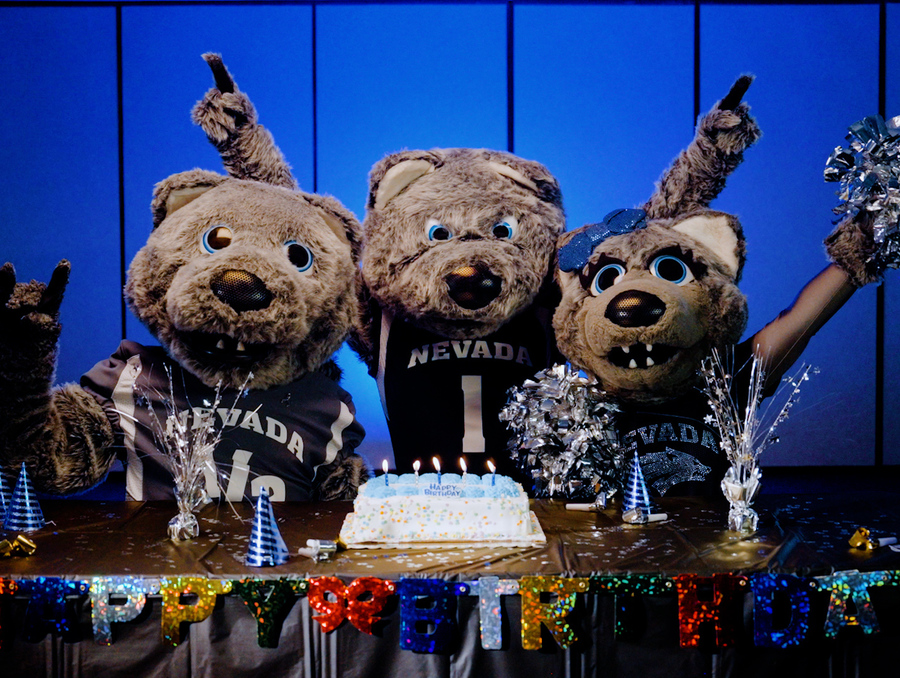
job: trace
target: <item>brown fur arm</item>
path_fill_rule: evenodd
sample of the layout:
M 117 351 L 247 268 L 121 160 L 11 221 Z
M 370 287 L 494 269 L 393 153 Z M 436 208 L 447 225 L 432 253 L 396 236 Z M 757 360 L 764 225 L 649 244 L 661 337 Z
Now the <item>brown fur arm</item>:
M 38 490 L 58 494 L 67 494 L 90 488 L 104 477 L 115 458 L 113 428 L 98 402 L 76 385 L 69 385 L 59 389 L 51 389 L 55 368 L 60 327 L 57 317 L 69 270 L 68 262 L 61 262 L 48 285 L 36 282 L 16 284 L 12 266 L 4 266 L 0 275 L 0 415 L 0 463 L 14 469 L 25 462 L 32 482 Z
M 230 175 L 240 179 L 255 180 L 292 189 L 298 188 L 290 167 L 268 130 L 258 124 L 255 108 L 247 96 L 240 92 L 223 63 L 220 54 L 204 54 L 204 58 L 212 70 L 216 83 L 195 106 L 192 112 L 192 120 L 203 129 L 210 141 L 219 151 L 226 169 Z
M 869 214 L 855 217 L 844 219 L 825 240 L 826 251 L 830 260 L 846 273 L 855 286 L 861 287 L 873 282 L 880 282 L 882 275 L 873 257 L 876 249 L 872 219 Z
M 381 309 L 373 299 L 360 274 L 358 278 L 359 300 L 359 312 L 354 326 L 347 342 L 351 348 L 368 368 L 371 375 L 375 376 L 378 366 L 378 351 L 381 316 Z
M 676 159 L 658 182 L 656 191 L 643 207 L 651 219 L 668 218 L 707 207 L 724 187 L 727 178 L 743 160 L 743 152 L 759 139 L 761 133 L 747 103 L 738 103 L 743 92 L 753 79 L 743 75 L 735 84 L 729 94 L 701 119 L 692 142 Z
M 314 499 L 319 500 L 351 500 L 356 497 L 359 486 L 369 478 L 371 474 L 363 458 L 355 454 L 351 454 L 340 458 L 328 466 L 318 467 L 316 475 L 316 487 Z

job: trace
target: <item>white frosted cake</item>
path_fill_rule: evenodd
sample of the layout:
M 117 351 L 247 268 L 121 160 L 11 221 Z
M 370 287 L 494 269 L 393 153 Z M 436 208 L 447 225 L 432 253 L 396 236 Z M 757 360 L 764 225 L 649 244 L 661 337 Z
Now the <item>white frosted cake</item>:
M 377 476 L 361 486 L 352 513 L 348 514 L 341 530 L 340 539 L 346 546 L 379 545 L 404 545 L 473 542 L 508 545 L 528 545 L 542 543 L 546 540 L 538 522 L 530 510 L 528 498 L 521 485 L 506 476 L 487 474 L 482 477 L 469 473 L 463 478 L 456 474 L 429 474 L 417 476 L 413 474 Z

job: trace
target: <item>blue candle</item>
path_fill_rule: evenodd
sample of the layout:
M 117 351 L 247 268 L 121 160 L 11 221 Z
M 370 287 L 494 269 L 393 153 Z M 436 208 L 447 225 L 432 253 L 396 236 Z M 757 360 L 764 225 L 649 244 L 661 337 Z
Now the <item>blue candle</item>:
M 433 464 L 437 472 L 438 484 L 441 484 L 441 469 L 440 460 L 435 456 L 433 459 Z
M 387 486 L 389 485 L 388 474 L 388 463 L 386 459 L 384 459 L 382 463 L 382 467 L 384 474 L 385 485 Z
M 496 468 L 494 464 L 489 460 L 488 459 L 487 464 L 487 465 L 492 474 L 491 486 L 495 486 L 496 474 Z

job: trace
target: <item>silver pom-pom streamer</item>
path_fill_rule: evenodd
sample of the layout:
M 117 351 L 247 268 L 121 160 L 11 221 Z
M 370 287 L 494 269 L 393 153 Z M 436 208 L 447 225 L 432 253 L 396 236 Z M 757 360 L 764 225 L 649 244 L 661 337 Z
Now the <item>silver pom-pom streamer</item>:
M 836 147 L 827 162 L 824 174 L 825 181 L 840 182 L 840 188 L 836 193 L 843 202 L 832 210 L 838 217 L 837 221 L 863 213 L 868 213 L 873 216 L 874 240 L 879 247 L 871 258 L 875 268 L 879 273 L 887 268 L 900 268 L 900 116 L 885 121 L 878 115 L 865 118 L 849 127 L 848 147 Z
M 713 349 L 712 355 L 703 360 L 700 370 L 706 385 L 702 390 L 707 397 L 721 437 L 720 446 L 731 465 L 721 483 L 722 491 L 730 505 L 728 529 L 741 532 L 755 532 L 759 515 L 750 507 L 759 490 L 762 475 L 759 465 L 759 455 L 771 444 L 777 442 L 776 429 L 787 417 L 798 398 L 801 384 L 809 379 L 810 372 L 817 372 L 809 365 L 804 366 L 793 376 L 785 378 L 768 406 L 761 411 L 760 407 L 764 397 L 765 371 L 761 360 L 755 354 L 751 359 L 748 391 L 743 409 L 738 403 L 744 400 L 733 393 L 734 366 L 730 358 L 723 359 L 717 350 Z M 771 404 L 783 399 L 783 392 L 790 389 L 774 417 Z
M 217 425 L 214 417 L 209 417 L 200 423 L 191 421 L 178 410 L 172 371 L 166 366 L 169 389 L 169 394 L 156 394 L 166 410 L 163 419 L 152 406 L 151 394 L 141 393 L 139 387 L 135 387 L 138 402 L 146 402 L 151 424 L 157 447 L 165 459 L 174 479 L 174 490 L 178 513 L 168 524 L 168 536 L 175 541 L 189 540 L 199 535 L 199 524 L 194 512 L 211 501 L 207 491 L 207 477 L 220 484 L 220 475 L 216 466 L 213 454 L 222 437 L 223 429 Z M 215 390 L 213 402 L 204 401 L 203 406 L 213 412 L 221 405 L 223 387 L 220 381 Z M 223 420 L 227 421 L 253 375 L 252 372 L 239 390 L 233 406 Z
M 566 364 L 558 364 L 539 373 L 519 387 L 510 389 L 507 403 L 499 415 L 513 434 L 508 446 L 512 456 L 526 475 L 534 479 L 533 494 L 537 497 L 553 497 L 592 501 L 610 495 L 620 487 L 624 458 L 613 423 L 617 408 L 613 401 L 591 381 Z

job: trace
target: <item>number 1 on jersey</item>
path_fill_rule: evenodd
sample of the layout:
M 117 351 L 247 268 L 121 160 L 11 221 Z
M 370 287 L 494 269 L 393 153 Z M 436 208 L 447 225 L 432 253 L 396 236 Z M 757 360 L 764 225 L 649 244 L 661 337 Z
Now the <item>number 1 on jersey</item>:
M 461 381 L 464 403 L 464 424 L 463 453 L 485 453 L 485 441 L 483 432 L 482 413 L 482 377 L 478 375 L 462 375 Z

